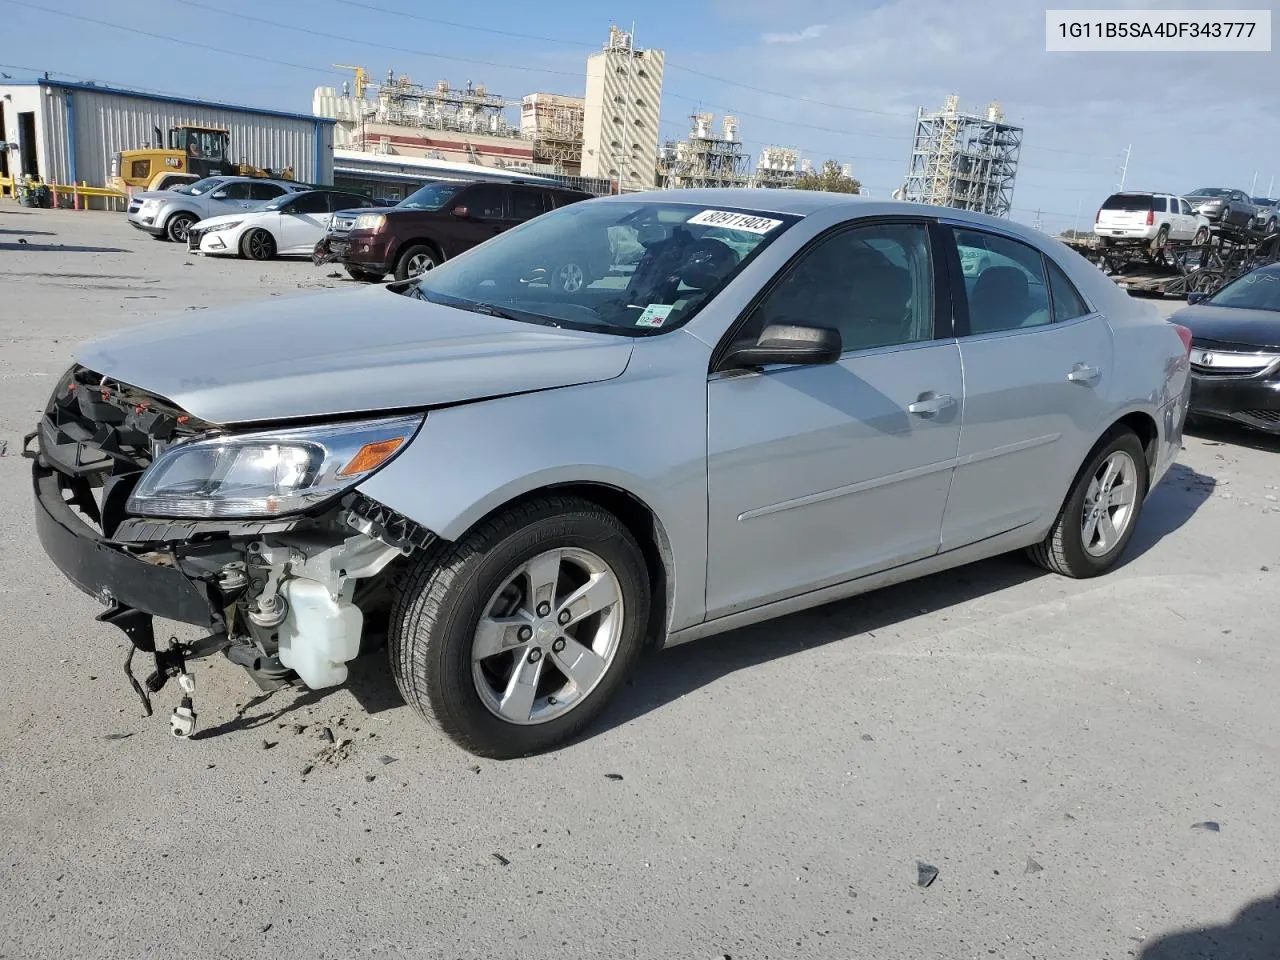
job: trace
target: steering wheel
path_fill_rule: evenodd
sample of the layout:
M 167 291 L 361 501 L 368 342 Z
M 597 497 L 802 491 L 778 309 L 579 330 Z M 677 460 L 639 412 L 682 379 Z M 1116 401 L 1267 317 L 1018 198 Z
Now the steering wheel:
M 699 290 L 706 290 L 714 286 L 722 280 L 724 276 L 738 264 L 740 258 L 736 251 L 723 241 L 712 238 L 702 238 L 695 241 L 682 251 L 682 262 L 677 269 L 676 276 L 687 285 Z

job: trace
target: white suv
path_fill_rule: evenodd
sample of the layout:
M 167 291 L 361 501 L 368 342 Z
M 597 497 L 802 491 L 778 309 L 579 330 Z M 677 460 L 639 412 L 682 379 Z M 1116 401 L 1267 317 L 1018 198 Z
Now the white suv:
M 1104 246 L 1113 239 L 1155 241 L 1155 247 L 1161 247 L 1170 241 L 1192 242 L 1198 245 L 1207 241 L 1210 233 L 1210 220 L 1194 211 L 1186 199 L 1176 195 L 1142 192 L 1123 192 L 1113 194 L 1105 200 L 1096 217 L 1094 231 Z

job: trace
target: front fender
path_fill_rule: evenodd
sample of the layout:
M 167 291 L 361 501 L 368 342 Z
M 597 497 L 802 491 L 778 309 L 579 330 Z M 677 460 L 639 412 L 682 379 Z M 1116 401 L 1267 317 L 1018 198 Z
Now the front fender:
M 517 498 L 542 489 L 570 484 L 598 484 L 621 490 L 648 506 L 669 540 L 671 565 L 670 626 L 674 630 L 700 622 L 705 616 L 706 530 L 706 349 L 689 349 L 694 339 L 678 334 L 637 343 L 630 369 L 619 379 L 431 410 L 411 446 L 384 469 L 360 485 L 361 492 L 450 541 L 460 538 L 486 515 Z

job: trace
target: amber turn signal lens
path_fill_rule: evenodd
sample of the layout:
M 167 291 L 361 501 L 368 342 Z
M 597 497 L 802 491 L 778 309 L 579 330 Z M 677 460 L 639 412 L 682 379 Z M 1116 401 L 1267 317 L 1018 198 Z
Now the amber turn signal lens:
M 340 478 L 365 473 L 378 467 L 391 457 L 405 441 L 402 437 L 368 443 L 363 446 L 346 466 L 339 471 L 336 476 Z

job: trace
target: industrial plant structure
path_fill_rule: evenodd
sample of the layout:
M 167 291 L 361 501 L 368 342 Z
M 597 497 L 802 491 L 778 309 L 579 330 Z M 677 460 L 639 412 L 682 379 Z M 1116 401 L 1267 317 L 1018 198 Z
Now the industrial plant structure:
M 578 174 L 581 170 L 583 146 L 585 98 L 548 93 L 533 93 L 524 97 L 521 108 L 520 130 L 523 137 L 531 141 L 534 162 L 551 164 L 569 174 Z
M 665 56 L 665 51 L 636 49 L 632 34 L 611 26 L 608 40 L 602 51 L 588 58 L 584 113 L 581 173 L 584 177 L 605 178 L 617 182 L 621 192 L 651 189 L 655 186 L 659 136 L 659 124 Z
M 958 96 L 948 96 L 942 111 L 928 112 L 919 108 L 908 176 L 900 195 L 903 200 L 946 206 L 997 216 L 1009 216 L 1023 130 L 1006 121 L 997 103 L 991 103 L 985 116 L 960 113 L 958 106 Z
M 691 117 L 692 127 L 687 140 L 669 141 L 662 146 L 658 156 L 658 172 L 661 184 L 667 189 L 711 187 L 745 187 L 750 181 L 750 157 L 742 143 L 737 118 L 725 115 L 720 132 L 716 132 L 713 113 L 698 113 Z

